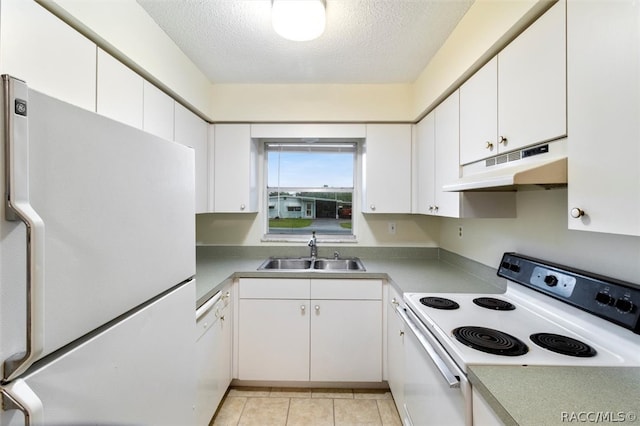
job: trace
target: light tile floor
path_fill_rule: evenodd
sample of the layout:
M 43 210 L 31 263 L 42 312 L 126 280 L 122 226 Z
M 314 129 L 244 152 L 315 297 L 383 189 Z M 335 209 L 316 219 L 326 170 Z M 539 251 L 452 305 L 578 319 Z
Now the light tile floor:
M 236 426 L 254 425 L 263 426 L 279 425 L 296 426 L 348 426 L 363 425 L 402 426 L 392 395 L 389 390 L 333 389 L 261 388 L 235 387 L 228 391 L 210 425 Z

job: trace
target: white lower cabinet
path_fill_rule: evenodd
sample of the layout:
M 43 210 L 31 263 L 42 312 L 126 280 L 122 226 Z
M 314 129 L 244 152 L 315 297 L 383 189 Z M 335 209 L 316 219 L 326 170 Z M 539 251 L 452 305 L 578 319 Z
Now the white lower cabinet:
M 382 316 L 380 300 L 312 300 L 311 336 L 310 381 L 325 381 L 338 382 L 342 381 L 365 382 L 378 382 L 382 380 Z
M 474 425 L 491 426 L 501 426 L 505 424 L 498 417 L 483 397 L 479 393 L 475 388 L 472 392 L 473 420 Z
M 241 299 L 239 303 L 239 319 L 238 378 L 242 380 L 289 381 L 305 381 L 309 379 L 309 300 Z
M 232 343 L 232 334 L 230 306 L 230 292 L 229 288 L 222 290 L 223 294 L 219 301 L 209 308 L 203 305 L 202 312 L 197 312 L 196 319 L 197 332 L 196 349 L 197 389 L 196 399 L 196 418 L 198 426 L 208 425 L 224 395 L 231 381 Z
M 247 279 L 239 279 L 238 346 L 238 380 L 286 381 L 380 382 L 382 378 L 382 284 L 381 280 L 317 279 Z
M 404 323 L 395 310 L 397 306 L 402 305 L 402 299 L 401 295 L 388 285 L 388 296 L 386 320 L 387 330 L 387 342 L 386 377 L 398 411 L 402 417 L 404 413 L 404 390 L 405 372 Z

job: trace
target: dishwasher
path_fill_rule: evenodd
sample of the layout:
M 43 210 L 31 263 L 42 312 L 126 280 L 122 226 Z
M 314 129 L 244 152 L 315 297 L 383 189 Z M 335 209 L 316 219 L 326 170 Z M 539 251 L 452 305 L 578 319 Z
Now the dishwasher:
M 230 291 L 220 291 L 215 294 L 196 310 L 196 361 L 197 375 L 196 414 L 197 426 L 203 426 L 208 425 L 225 393 L 231 380 L 231 342 L 229 306 Z

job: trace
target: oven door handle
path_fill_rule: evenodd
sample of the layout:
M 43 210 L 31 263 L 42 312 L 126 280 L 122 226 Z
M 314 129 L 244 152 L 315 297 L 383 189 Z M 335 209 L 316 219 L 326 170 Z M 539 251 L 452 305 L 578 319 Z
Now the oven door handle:
M 408 313 L 410 313 L 398 305 L 395 310 L 412 332 L 435 365 L 448 384 L 450 388 L 460 388 L 460 377 L 454 374 L 448 366 L 425 337 L 424 333 L 429 333 L 428 330 L 421 330 L 424 327 L 409 318 Z

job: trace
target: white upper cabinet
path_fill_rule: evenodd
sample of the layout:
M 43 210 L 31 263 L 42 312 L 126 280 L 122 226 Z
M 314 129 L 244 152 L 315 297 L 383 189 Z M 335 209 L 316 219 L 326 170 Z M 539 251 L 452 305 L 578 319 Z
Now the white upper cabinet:
M 460 218 L 487 217 L 501 218 L 516 216 L 515 192 L 475 192 L 463 193 L 442 191 L 442 186 L 457 180 L 460 176 L 459 153 L 459 91 L 456 91 L 446 99 L 416 125 L 417 202 L 419 206 L 416 213 Z
M 101 49 L 98 49 L 97 66 L 97 105 L 96 112 L 113 119 L 140 129 L 143 129 L 143 110 L 144 106 L 143 83 L 143 78 Z
M 632 0 L 621 0 L 615 2 L 569 1 L 567 13 L 568 47 L 568 183 L 568 223 L 570 229 L 640 236 L 640 3 Z
M 411 213 L 411 144 L 411 124 L 367 124 L 364 161 L 363 198 L 362 213 Z
M 435 151 L 434 155 L 435 165 L 434 213 L 441 216 L 454 217 L 460 217 L 460 193 L 442 192 L 442 186 L 456 180 L 460 177 L 459 154 L 460 150 L 459 139 L 459 90 L 452 94 L 435 109 Z
M 495 57 L 485 65 L 460 87 L 460 164 L 466 164 L 498 154 L 498 131 L 497 126 L 498 120 L 497 116 L 498 110 L 498 94 L 497 67 L 498 59 Z
M 214 200 L 213 207 L 215 212 L 230 213 L 257 213 L 258 205 L 257 159 L 258 155 L 256 143 L 252 142 L 250 124 L 216 124 L 214 128 L 214 142 L 213 165 L 214 173 Z
M 566 6 L 564 1 L 560 1 L 550 9 L 463 84 L 460 89 L 460 164 L 467 164 L 499 154 L 563 137 L 567 135 L 566 68 Z
M 95 111 L 96 93 L 96 45 L 33 1 L 17 0 L 1 0 L 0 5 L 0 73 L 8 74 L 25 81 L 31 88 L 88 110 Z
M 174 136 L 174 100 L 159 89 L 145 80 L 143 83 L 143 130 L 167 140 L 173 140 Z
M 564 1 L 559 1 L 498 54 L 498 143 L 504 145 L 500 149 L 509 151 L 530 145 L 562 137 L 567 134 L 566 75 L 566 5 Z
M 196 201 L 195 212 L 198 213 L 210 212 L 209 197 L 210 186 L 209 159 L 208 124 L 183 106 L 175 102 L 175 121 L 171 120 L 175 125 L 175 141 L 184 145 L 192 147 L 195 152 L 195 169 Z
M 456 180 L 459 176 L 459 128 L 458 124 L 459 116 L 459 92 L 457 91 L 451 95 L 415 126 L 417 134 L 416 140 L 417 160 L 418 212 L 424 214 L 459 217 L 460 194 L 443 192 L 441 188 L 443 184 Z
M 433 110 L 415 126 L 416 136 L 415 140 L 416 154 L 416 185 L 417 207 L 416 212 L 420 214 L 434 214 L 435 200 L 435 113 Z

